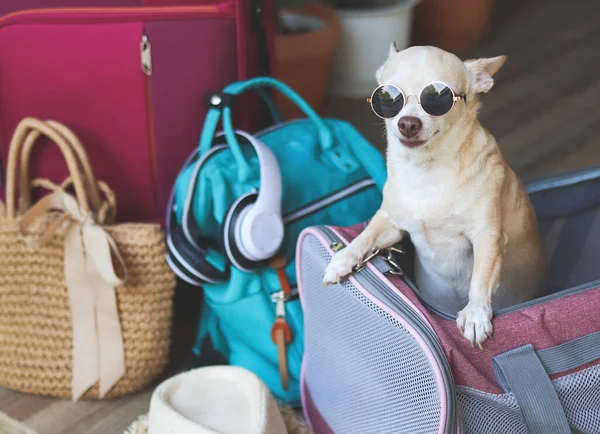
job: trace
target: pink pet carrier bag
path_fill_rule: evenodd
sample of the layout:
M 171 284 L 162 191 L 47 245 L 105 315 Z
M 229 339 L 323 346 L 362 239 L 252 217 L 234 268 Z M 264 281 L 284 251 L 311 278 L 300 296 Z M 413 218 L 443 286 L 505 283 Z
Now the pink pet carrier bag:
M 544 293 L 540 298 L 495 312 L 493 320 L 494 336 L 485 342 L 483 350 L 475 348 L 461 336 L 455 322 L 456 312 L 443 312 L 433 300 L 426 300 L 414 284 L 412 261 L 414 254 L 409 239 L 402 242 L 403 254 L 384 249 L 340 284 L 323 288 L 323 273 L 334 252 L 346 245 L 364 229 L 364 224 L 345 228 L 324 226 L 306 228 L 298 239 L 297 272 L 305 325 L 305 347 L 301 383 L 305 415 L 315 433 L 386 433 L 539 434 L 600 433 L 600 167 L 529 183 L 528 189 L 538 217 L 548 253 L 549 268 Z

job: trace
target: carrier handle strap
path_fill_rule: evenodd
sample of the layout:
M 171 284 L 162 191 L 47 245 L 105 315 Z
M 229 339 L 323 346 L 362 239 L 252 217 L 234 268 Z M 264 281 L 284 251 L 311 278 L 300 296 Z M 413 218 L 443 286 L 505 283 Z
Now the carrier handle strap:
M 553 347 L 536 351 L 537 356 L 544 367 L 549 376 L 572 370 L 600 359 L 600 330 Z
M 514 349 L 493 357 L 493 364 L 497 380 L 504 390 L 512 392 L 518 404 L 529 433 L 534 434 L 571 434 L 571 430 L 559 398 L 546 370 L 532 345 L 528 344 Z

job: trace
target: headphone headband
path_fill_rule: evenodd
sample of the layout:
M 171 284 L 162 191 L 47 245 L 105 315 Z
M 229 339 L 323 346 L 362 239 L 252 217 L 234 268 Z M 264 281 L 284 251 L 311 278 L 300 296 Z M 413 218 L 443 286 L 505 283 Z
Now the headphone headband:
M 260 183 L 261 187 L 258 192 L 258 197 L 251 210 L 246 218 L 253 219 L 260 213 L 270 213 L 281 214 L 281 174 L 279 165 L 276 158 L 270 149 L 263 143 L 254 137 L 244 132 L 236 131 L 236 133 L 247 139 L 253 147 L 258 157 L 261 178 Z
M 246 270 L 253 267 L 253 263 L 259 266 L 262 259 L 269 256 L 279 245 L 283 237 L 283 224 L 281 220 L 281 176 L 278 162 L 271 150 L 262 142 L 246 132 L 237 130 L 233 132 L 241 143 L 248 142 L 253 148 L 258 158 L 260 177 L 260 186 L 257 193 L 248 193 L 256 199 L 250 201 L 246 200 L 236 216 L 236 223 L 231 227 L 233 238 L 227 232 L 216 238 L 222 254 L 232 260 L 237 267 Z M 181 216 L 181 228 L 175 220 L 176 207 L 175 198 L 175 185 L 172 190 L 167 215 L 168 246 L 169 252 L 168 259 L 171 266 L 182 279 L 200 285 L 203 281 L 215 283 L 228 278 L 228 265 L 225 270 L 217 270 L 206 257 L 208 248 L 200 236 L 194 216 L 193 205 L 201 170 L 207 160 L 218 152 L 229 149 L 228 144 L 222 143 L 212 147 L 208 152 L 198 158 L 200 149 L 190 155 L 180 171 L 178 177 L 193 163 L 192 173 L 188 181 Z M 240 253 L 250 261 L 248 267 L 240 266 L 239 261 L 232 259 L 232 241 L 235 245 L 234 250 Z M 229 228 L 233 209 L 241 203 L 237 199 L 224 217 L 223 228 Z M 225 133 L 221 132 L 214 139 L 223 137 Z

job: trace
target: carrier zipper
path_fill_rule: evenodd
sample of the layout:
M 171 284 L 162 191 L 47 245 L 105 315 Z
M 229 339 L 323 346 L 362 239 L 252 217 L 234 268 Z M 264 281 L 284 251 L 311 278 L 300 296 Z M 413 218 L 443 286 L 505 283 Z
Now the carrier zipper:
M 441 345 L 432 328 L 424 319 L 409 306 L 393 291 L 385 284 L 367 267 L 362 267 L 353 275 L 363 286 L 367 287 L 371 290 L 373 295 L 409 322 L 432 351 L 437 363 L 441 370 L 447 399 L 446 424 L 445 433 L 454 434 L 457 426 L 456 417 L 455 386 L 450 365 Z M 316 228 L 325 238 L 331 245 L 335 245 L 337 250 L 344 246 L 343 240 L 331 229 L 325 226 L 317 226 Z
M 501 309 L 493 312 L 494 318 L 515 312 L 542 303 L 567 296 L 573 295 L 600 286 L 600 279 L 585 283 L 534 299 Z M 379 270 L 386 274 L 386 272 L 393 274 L 401 274 L 404 282 L 408 285 L 419 300 L 427 309 L 443 319 L 455 321 L 457 318 L 457 314 L 453 314 L 442 311 L 431 304 L 423 298 L 415 283 L 411 281 L 408 277 L 402 273 L 398 273 L 391 271 L 394 268 L 387 262 L 390 266 L 388 270 Z
M 354 272 L 362 270 L 367 262 L 377 256 L 379 256 L 385 252 L 388 257 L 385 257 L 386 269 L 381 269 L 374 264 L 383 274 L 392 274 L 401 275 L 403 280 L 411 289 L 420 302 L 430 311 L 443 319 L 455 321 L 458 315 L 448 313 L 440 310 L 425 300 L 416 286 L 402 271 L 399 265 L 394 262 L 393 256 L 390 261 L 390 249 L 383 249 L 371 253 L 364 261 L 363 265 L 358 265 L 354 268 Z M 585 283 L 534 299 L 501 309 L 493 312 L 494 317 L 497 317 L 515 312 L 532 306 L 559 298 L 583 292 L 600 286 L 600 279 Z M 340 250 L 345 245 L 334 241 L 335 246 L 334 250 Z M 391 248 L 393 251 L 398 249 Z
M 504 308 L 494 313 L 494 317 L 504 315 L 542 303 L 559 298 L 579 293 L 600 286 L 600 279 L 586 283 L 557 292 L 512 306 Z

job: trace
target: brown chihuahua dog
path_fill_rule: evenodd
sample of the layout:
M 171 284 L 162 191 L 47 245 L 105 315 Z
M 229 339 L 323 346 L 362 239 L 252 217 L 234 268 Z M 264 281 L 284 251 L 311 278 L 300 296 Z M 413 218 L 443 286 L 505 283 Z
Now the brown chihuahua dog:
M 409 232 L 416 251 L 415 265 L 417 286 L 426 299 L 436 300 L 436 305 L 457 313 L 457 325 L 466 339 L 479 347 L 492 333 L 492 309 L 500 309 L 535 297 L 545 274 L 546 266 L 545 252 L 534 211 L 525 188 L 504 159 L 493 136 L 481 126 L 477 118 L 479 106 L 478 94 L 489 92 L 494 82 L 493 77 L 506 60 L 505 56 L 464 61 L 436 47 L 412 47 L 399 52 L 392 43 L 388 58 L 376 74 L 379 85 L 370 99 L 374 112 L 385 120 L 387 135 L 387 161 L 388 179 L 384 187 L 382 205 L 362 233 L 345 248 L 335 254 L 324 274 L 324 284 L 337 283 L 373 248 L 385 248 L 397 243 Z

